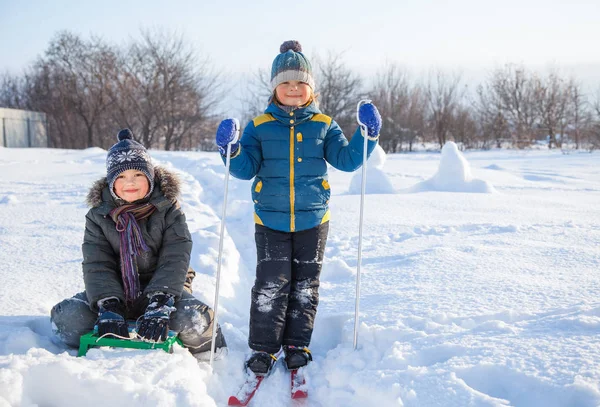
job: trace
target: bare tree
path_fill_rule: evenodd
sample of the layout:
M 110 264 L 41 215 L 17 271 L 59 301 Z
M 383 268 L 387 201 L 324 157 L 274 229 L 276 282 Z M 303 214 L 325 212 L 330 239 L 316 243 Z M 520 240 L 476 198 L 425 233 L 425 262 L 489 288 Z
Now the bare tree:
M 583 92 L 580 84 L 572 78 L 568 86 L 570 97 L 569 96 L 570 101 L 568 113 L 568 121 L 571 126 L 571 137 L 575 144 L 575 149 L 579 149 L 582 142 L 582 136 L 587 133 L 592 123 L 592 117 L 589 108 L 589 103 L 586 96 Z
M 426 128 L 427 102 L 426 95 L 423 86 L 416 84 L 411 87 L 408 103 L 409 102 L 405 115 L 405 127 L 401 133 L 403 142 L 408 144 L 407 151 L 413 151 L 413 147 L 419 138 L 423 137 Z
M 67 32 L 60 32 L 50 43 L 47 51 L 26 73 L 20 82 L 4 76 L 0 90 L 2 97 L 7 99 L 9 93 L 13 99 L 10 103 L 15 104 L 15 95 L 19 96 L 21 103 L 30 109 L 46 112 L 49 116 L 49 145 L 56 147 L 77 148 L 93 146 L 107 147 L 114 143 L 114 135 L 121 127 L 130 127 L 146 146 L 165 149 L 180 148 L 193 149 L 199 147 L 209 125 L 214 126 L 214 114 L 220 95 L 219 90 L 220 84 L 219 75 L 212 72 L 208 60 L 199 57 L 180 35 L 145 31 L 140 39 L 124 49 L 112 47 L 95 38 L 86 40 Z
M 386 152 L 398 152 L 404 149 L 403 144 L 407 144 L 410 152 L 417 138 L 423 136 L 424 130 L 427 105 L 426 95 L 422 87 L 414 83 L 406 70 L 397 65 L 392 64 L 385 67 L 378 73 L 371 93 L 374 102 L 382 114 L 383 124 L 379 143 Z
M 473 104 L 476 116 L 481 128 L 482 148 L 489 149 L 494 145 L 498 148 L 501 148 L 503 143 L 511 138 L 508 121 L 503 106 L 502 102 L 497 92 L 494 92 L 490 83 L 483 85 L 479 85 L 477 89 L 477 99 Z
M 44 58 L 40 58 L 36 65 L 39 74 L 47 73 L 53 87 L 52 94 L 57 96 L 68 109 L 76 116 L 77 120 L 84 125 L 86 138 L 82 146 L 91 147 L 98 144 L 94 132 L 99 121 L 106 110 L 111 104 L 113 100 L 109 97 L 111 84 L 110 79 L 114 70 L 116 59 L 115 51 L 96 37 L 86 41 L 71 33 L 64 31 L 58 34 L 51 42 Z
M 24 91 L 24 78 L 4 72 L 0 77 L 0 107 L 23 109 L 27 107 L 26 95 Z
M 374 86 L 371 92 L 373 101 L 378 108 L 383 120 L 379 143 L 386 152 L 395 152 L 401 150 L 402 138 L 404 126 L 403 114 L 409 103 L 409 84 L 408 73 L 396 65 L 389 65 L 377 74 Z
M 125 51 L 121 50 L 119 57 L 118 69 L 115 76 L 115 91 L 112 95 L 114 106 L 110 113 L 111 120 L 115 123 L 115 127 L 129 127 L 144 145 L 151 148 L 154 144 L 159 127 L 156 112 L 159 97 L 157 90 L 158 73 L 156 68 L 153 64 L 150 54 L 140 43 L 134 42 Z
M 541 126 L 548 132 L 548 148 L 561 147 L 567 123 L 567 112 L 570 99 L 570 90 L 564 79 L 560 77 L 557 72 L 551 72 L 545 79 L 536 79 L 535 84 L 535 98 L 537 102 L 535 105 L 538 111 Z M 556 137 L 560 132 L 560 137 Z
M 473 111 L 468 106 L 459 106 L 455 109 L 454 117 L 451 128 L 451 133 L 454 139 L 462 149 L 467 149 L 476 147 L 478 131 L 476 122 L 473 116 Z
M 593 105 L 594 119 L 590 126 L 589 148 L 590 152 L 594 150 L 600 149 L 600 89 L 598 89 Z
M 357 127 L 356 116 L 356 107 L 358 102 L 361 98 L 362 80 L 360 76 L 345 65 L 344 61 L 343 52 L 335 53 L 330 50 L 324 60 L 318 56 L 314 57 L 318 85 L 317 90 L 320 110 L 334 119 L 348 137 L 352 137 Z
M 242 108 L 243 110 L 240 124 L 243 126 L 255 117 L 262 114 L 268 104 L 272 94 L 270 83 L 270 73 L 265 69 L 260 69 L 242 79 L 242 82 L 246 84 L 246 91 L 241 100 Z
M 464 89 L 460 88 L 461 74 L 448 75 L 438 71 L 434 73 L 430 73 L 426 87 L 426 97 L 429 109 L 429 120 L 430 126 L 441 148 L 446 142 L 450 134 L 454 115 L 460 101 L 464 95 Z
M 110 72 L 114 67 L 114 51 L 100 40 L 93 38 L 87 42 L 68 32 L 59 32 L 51 41 L 45 55 L 38 58 L 36 62 L 25 71 L 19 82 L 20 103 L 18 107 L 44 112 L 48 114 L 48 144 L 53 147 L 78 148 L 96 145 L 98 129 L 103 123 L 102 117 L 110 105 Z
M 208 58 L 201 59 L 180 35 L 159 31 L 142 31 L 141 41 L 132 44 L 122 58 L 122 71 L 118 76 L 119 92 L 117 96 L 119 108 L 116 114 L 133 127 L 137 128 L 145 145 L 162 148 L 169 150 L 175 148 L 196 148 L 200 145 L 201 133 L 207 121 L 213 121 L 211 116 L 220 96 L 219 89 L 219 75 L 212 72 Z
M 535 81 L 536 77 L 526 72 L 524 68 L 509 64 L 502 68 L 494 70 L 486 82 L 478 88 L 478 94 L 480 98 L 479 111 L 484 114 L 488 128 L 493 128 L 501 132 L 494 135 L 495 139 L 504 132 L 504 122 L 505 122 L 514 144 L 520 147 L 530 145 L 536 134 L 536 125 L 538 121 L 538 110 L 536 106 Z M 495 121 L 497 125 L 492 126 Z

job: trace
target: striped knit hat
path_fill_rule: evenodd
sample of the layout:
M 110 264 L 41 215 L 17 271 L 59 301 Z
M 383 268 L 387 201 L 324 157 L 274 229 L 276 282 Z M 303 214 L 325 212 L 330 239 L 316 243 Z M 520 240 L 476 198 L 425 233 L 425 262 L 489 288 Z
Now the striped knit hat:
M 149 191 L 147 197 L 152 193 L 154 185 L 154 168 L 150 157 L 145 147 L 141 144 L 133 140 L 133 134 L 128 128 L 120 130 L 117 136 L 119 141 L 109 149 L 106 162 L 107 174 L 107 180 L 111 194 L 115 199 L 119 199 L 114 190 L 114 184 L 119 174 L 127 170 L 133 169 L 140 171 L 145 174 L 149 182 Z
M 302 48 L 300 42 L 293 40 L 283 42 L 280 48 L 280 53 L 273 61 L 271 73 L 271 87 L 273 91 L 279 84 L 288 81 L 295 80 L 307 83 L 314 91 L 315 83 L 312 74 L 312 68 L 309 61 L 302 52 Z

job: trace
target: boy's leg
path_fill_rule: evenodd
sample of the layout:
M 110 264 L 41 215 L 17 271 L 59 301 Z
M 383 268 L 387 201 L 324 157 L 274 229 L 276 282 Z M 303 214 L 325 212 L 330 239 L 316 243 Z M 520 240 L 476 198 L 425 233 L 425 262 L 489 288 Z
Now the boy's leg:
M 75 348 L 79 347 L 79 341 L 81 336 L 88 333 L 93 330 L 98 315 L 90 309 L 89 303 L 85 292 L 81 292 L 70 298 L 64 300 L 54 306 L 51 311 L 51 321 L 54 334 L 67 345 Z
M 251 297 L 249 347 L 254 350 L 275 353 L 280 349 L 286 322 L 286 312 L 290 287 L 292 251 L 292 233 L 280 232 L 257 224 L 255 234 L 257 257 L 256 277 Z
M 329 221 L 314 228 L 307 230 L 293 233 L 293 254 L 291 287 L 287 312 L 287 322 L 282 344 L 300 347 L 309 346 L 314 325 L 314 320 L 317 310 L 319 295 L 318 291 L 320 275 L 329 228 Z
M 210 351 L 211 347 L 212 333 L 214 318 L 214 311 L 205 304 L 184 290 L 180 299 L 173 304 L 177 310 L 170 315 L 169 329 L 179 333 L 179 337 L 185 347 L 189 349 L 192 354 Z M 218 326 L 215 348 L 227 347 L 226 342 L 220 328 Z

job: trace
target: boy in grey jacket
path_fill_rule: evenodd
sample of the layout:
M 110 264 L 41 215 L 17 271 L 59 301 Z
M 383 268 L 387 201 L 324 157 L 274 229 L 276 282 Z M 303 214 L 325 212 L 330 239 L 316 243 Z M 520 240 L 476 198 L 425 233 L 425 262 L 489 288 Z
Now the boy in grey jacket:
M 90 209 L 86 216 L 86 226 L 82 248 L 85 291 L 54 306 L 51 312 L 52 326 L 58 337 L 68 346 L 79 347 L 79 337 L 89 332 L 97 325 L 99 335 L 129 338 L 126 320 L 137 320 L 137 333 L 141 339 L 149 341 L 164 341 L 170 329 L 177 332 L 185 347 L 202 360 L 211 347 L 212 324 L 214 319 L 213 310 L 191 295 L 191 282 L 195 273 L 189 266 L 192 242 L 185 217 L 177 201 L 181 189 L 176 175 L 163 168 L 154 167 L 145 148 L 134 140 L 129 129 L 119 131 L 118 141 L 107 153 L 107 175 L 92 186 L 87 198 Z M 221 352 L 227 347 L 219 326 L 216 339 L 216 348 Z

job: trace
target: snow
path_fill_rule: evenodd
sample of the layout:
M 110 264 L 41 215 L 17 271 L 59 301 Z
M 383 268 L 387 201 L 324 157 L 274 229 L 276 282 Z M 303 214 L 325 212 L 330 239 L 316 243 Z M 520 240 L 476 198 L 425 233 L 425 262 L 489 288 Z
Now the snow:
M 394 188 L 388 176 L 384 170 L 386 155 L 381 146 L 377 145 L 367 161 L 367 167 L 366 176 L 367 182 L 365 188 L 365 194 L 391 194 L 395 192 Z M 352 178 L 348 192 L 350 194 L 361 194 L 362 188 L 362 169 L 358 169 Z
M 353 350 L 354 307 L 360 197 L 350 186 L 358 173 L 330 172 L 332 214 L 321 282 L 320 301 L 311 348 L 314 360 L 307 369 L 309 397 L 304 406 L 464 406 L 591 407 L 600 405 L 600 230 L 598 154 L 564 154 L 552 151 L 499 151 L 462 153 L 450 144 L 441 152 L 381 156 L 377 149 L 367 175 L 367 184 L 384 178 L 393 187 L 384 193 L 369 193 L 365 200 L 358 350 Z M 230 179 L 218 315 L 230 348 L 229 355 L 209 367 L 178 346 L 174 352 L 95 348 L 82 358 L 53 339 L 48 313 L 54 304 L 82 290 L 81 247 L 86 210 L 84 200 L 91 183 L 104 174 L 106 150 L 4 149 L 0 149 L 0 311 L 0 406 L 96 406 L 223 406 L 243 381 L 242 365 L 247 353 L 248 314 L 256 260 L 250 182 Z M 150 151 L 155 161 L 180 173 L 184 183 L 182 203 L 194 242 L 192 265 L 198 272 L 193 293 L 205 303 L 213 304 L 225 168 L 216 153 L 168 152 Z M 289 377 L 280 364 L 255 397 L 254 406 L 289 406 Z M 376 168 L 381 178 L 368 173 Z

